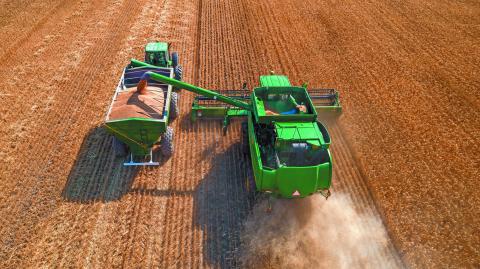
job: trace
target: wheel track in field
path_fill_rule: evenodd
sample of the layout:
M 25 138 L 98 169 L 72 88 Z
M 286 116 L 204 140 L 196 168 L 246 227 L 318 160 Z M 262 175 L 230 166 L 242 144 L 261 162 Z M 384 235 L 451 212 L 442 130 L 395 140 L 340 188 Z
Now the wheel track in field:
M 130 254 L 124 257 L 124 264 L 138 264 L 145 252 L 151 252 L 150 248 L 144 249 L 142 246 L 143 242 L 149 238 L 146 238 L 149 233 L 144 229 L 141 234 L 134 232 L 131 228 L 129 232 L 132 243 L 126 245 L 137 245 L 141 247 L 137 249 L 134 248 L 136 247 L 130 248 Z M 151 175 L 145 175 L 142 173 L 135 179 L 136 185 L 138 185 L 140 189 L 148 189 L 152 184 Z M 162 165 L 162 169 L 157 169 L 160 171 L 168 173 L 170 164 L 170 161 L 168 161 Z M 143 217 L 134 221 L 139 222 L 145 221 L 142 218 L 146 218 L 150 215 L 150 211 L 146 210 L 141 216 Z M 127 203 L 136 203 L 144 198 L 132 198 L 130 194 Z M 135 193 L 135 196 L 143 196 L 149 192 L 140 191 L 139 193 Z M 171 35 L 167 37 L 157 38 L 160 40 L 171 40 L 172 36 Z M 170 13 L 166 13 L 168 17 L 166 17 L 172 21 L 179 21 L 174 18 L 170 17 Z M 155 177 L 153 185 L 156 185 L 156 180 L 160 177 Z M 153 208 L 158 205 L 148 206 L 144 208 L 152 208 Z M 146 195 L 146 199 L 150 199 L 150 197 Z M 153 226 L 148 224 L 147 224 L 143 226 Z M 151 219 L 146 222 L 151 223 Z M 166 28 L 170 27 L 167 23 Z M 129 247 L 125 248 L 128 252 Z M 162 20 L 167 21 L 164 17 Z M 174 15 L 179 13 L 171 13 Z M 178 141 L 178 136 L 175 140 Z M 177 30 L 176 35 L 179 34 Z M 174 40 L 177 37 L 173 37 Z M 169 207 L 168 203 L 166 207 Z M 153 248 L 157 248 L 154 245 Z
M 175 156 L 162 165 L 162 169 L 157 170 L 156 179 L 169 179 L 167 193 L 172 192 L 172 194 L 166 196 L 166 208 L 171 209 L 165 212 L 164 232 L 161 237 L 160 241 L 162 252 L 160 260 L 161 260 L 160 267 L 169 266 L 180 263 L 185 260 L 185 249 L 188 249 L 188 241 L 179 237 L 189 235 L 186 225 L 188 219 L 184 213 L 188 196 L 180 194 L 186 190 L 181 186 L 185 179 L 174 177 L 174 172 L 177 165 L 177 160 L 184 159 Z M 183 21 L 176 16 L 186 16 L 186 13 L 181 13 L 182 5 L 176 3 L 172 3 L 172 9 L 169 10 L 169 14 L 166 20 L 173 24 Z M 182 22 L 180 29 L 173 29 L 167 33 L 168 29 L 162 32 L 162 40 L 182 40 L 182 29 L 186 30 L 187 25 Z M 182 121 L 182 116 L 172 124 L 176 133 L 175 142 L 176 140 L 176 152 L 182 152 L 179 148 L 179 142 L 181 136 L 179 133 L 178 122 Z M 175 45 L 185 52 L 187 51 L 187 43 L 183 41 Z M 188 64 L 188 52 L 184 57 L 187 61 L 181 60 L 183 65 Z M 180 193 L 179 195 L 175 195 L 176 191 Z
M 158 266 L 164 268 L 173 266 L 190 267 L 186 265 L 191 263 L 191 267 L 198 267 L 198 256 L 192 256 L 190 249 L 194 248 L 195 234 L 189 231 L 191 224 L 191 219 L 188 213 L 188 205 L 191 205 L 192 196 L 189 194 L 193 188 L 192 180 L 196 180 L 188 169 L 190 163 L 189 161 L 193 151 L 189 146 L 192 142 L 189 132 L 184 129 L 190 130 L 186 113 L 189 110 L 187 101 L 192 95 L 183 91 L 181 99 L 181 116 L 173 124 L 176 134 L 175 138 L 176 144 L 176 158 L 171 159 L 172 168 L 165 177 L 168 178 L 168 184 L 165 185 L 167 192 L 172 194 L 166 196 L 165 206 L 166 210 L 162 218 L 163 226 L 163 233 L 161 238 L 157 238 L 155 244 L 159 246 L 160 251 Z M 195 65 L 192 65 L 192 59 L 185 56 L 181 62 L 184 68 L 186 79 L 196 76 Z M 188 54 L 189 49 L 194 59 L 197 53 L 194 47 L 189 47 L 185 40 L 181 45 L 183 52 Z M 180 31 L 176 31 L 173 38 L 178 40 L 182 34 Z M 159 177 L 161 177 L 164 171 L 159 171 Z M 195 41 L 197 37 L 192 33 L 192 37 Z M 191 31 L 197 31 L 197 26 Z M 184 154 L 180 158 L 179 154 Z
M 33 34 L 37 31 L 49 20 L 56 15 L 59 9 L 66 7 L 68 0 L 62 0 L 55 4 L 49 9 L 47 4 L 43 7 L 48 10 L 39 9 L 41 10 L 33 9 L 38 13 L 47 13 L 43 16 L 33 16 L 25 18 L 21 15 L 26 15 L 26 10 L 30 8 L 33 4 L 25 6 L 16 4 L 16 8 L 5 21 L 1 21 L 4 23 L 0 32 L 0 36 L 1 40 L 7 40 L 11 45 L 0 49 L 0 61 L 2 62 L 13 53 L 19 49 L 30 37 Z M 18 31 L 18 24 L 25 24 L 25 20 L 32 20 L 28 26 L 22 29 L 25 33 Z M 6 28 L 11 27 L 15 25 L 14 29 L 9 32 Z
M 148 226 L 150 211 L 148 210 L 152 206 L 144 206 L 145 201 L 149 204 L 150 197 L 142 195 L 144 193 L 132 193 L 125 201 L 128 207 L 132 208 L 132 211 L 135 217 L 134 221 L 129 219 L 129 223 L 125 230 L 128 236 L 122 241 L 124 245 L 121 248 L 120 252 L 123 253 L 122 264 L 140 264 L 142 261 L 141 257 L 145 248 L 144 244 L 145 234 L 146 234 L 145 227 Z M 136 179 L 142 187 L 145 185 L 144 180 L 143 169 Z
M 119 213 L 127 220 L 123 222 L 120 230 L 122 235 L 112 242 L 121 243 L 115 251 L 116 255 L 111 259 L 96 260 L 93 264 L 95 266 L 102 266 L 98 264 L 116 264 L 116 266 L 124 265 L 130 262 L 129 258 L 137 258 L 137 251 L 143 249 L 136 238 L 142 233 L 134 234 L 139 231 L 143 231 L 142 226 L 142 222 L 139 216 L 150 216 L 151 214 L 145 212 L 144 201 L 143 195 L 132 194 L 122 201 L 126 204 L 124 205 L 115 205 L 109 204 L 101 206 L 103 214 L 100 215 L 98 221 L 99 227 L 95 229 L 94 234 L 101 233 L 97 236 L 98 240 L 94 240 L 90 245 L 91 251 L 97 252 L 100 250 L 106 256 L 110 255 L 109 250 L 111 246 L 100 241 L 102 237 L 108 234 L 114 234 L 119 230 L 110 224 L 111 220 Z M 138 47 L 143 46 L 142 40 L 149 39 L 147 32 L 153 30 L 151 24 L 148 20 L 155 18 L 155 11 L 162 7 L 163 3 L 158 7 L 154 9 L 154 3 L 149 3 L 144 7 L 138 20 L 131 30 L 133 37 L 128 38 L 128 43 L 133 40 L 136 44 L 127 44 L 127 46 L 135 45 L 135 50 L 138 51 Z M 113 165 L 117 166 L 114 176 L 111 181 L 118 181 L 122 182 L 122 179 L 134 180 L 132 173 L 138 169 L 132 168 L 118 168 L 118 166 L 122 167 L 120 162 L 118 161 Z M 126 54 L 132 58 L 132 49 L 131 48 L 125 53 L 120 54 Z M 129 185 L 121 187 L 120 191 L 126 194 L 125 189 L 130 187 Z M 113 194 L 113 197 L 120 197 L 124 194 Z M 102 225 L 109 226 L 103 230 Z M 134 215 L 134 221 L 130 218 Z M 121 208 L 127 207 L 126 211 Z M 108 178 L 108 175 L 103 176 Z
M 238 124 L 234 123 L 230 126 L 226 136 L 222 135 L 221 121 L 200 121 L 195 123 L 198 127 L 196 136 L 202 139 L 203 151 L 200 156 L 206 160 L 199 169 L 203 179 L 197 185 L 196 215 L 196 225 L 202 229 L 203 257 L 203 267 L 238 267 L 238 253 L 240 225 L 241 221 L 239 217 L 246 216 L 247 201 L 236 198 L 244 196 L 243 180 L 240 165 L 241 161 L 233 156 L 238 155 L 238 146 L 234 146 L 239 140 Z M 198 69 L 199 75 L 195 83 L 203 87 L 217 89 L 227 89 L 238 88 L 246 78 L 245 74 L 250 72 L 248 59 L 252 56 L 243 53 L 242 43 L 247 43 L 239 22 L 242 14 L 238 12 L 239 3 L 221 3 L 204 0 L 199 19 L 201 23 L 200 44 L 197 50 L 201 55 L 195 63 Z M 234 53 L 242 51 L 241 55 Z

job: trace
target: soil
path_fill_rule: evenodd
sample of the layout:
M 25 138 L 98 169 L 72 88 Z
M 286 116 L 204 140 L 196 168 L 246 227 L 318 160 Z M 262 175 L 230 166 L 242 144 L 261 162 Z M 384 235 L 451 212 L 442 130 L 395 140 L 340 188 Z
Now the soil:
M 112 109 L 109 115 L 109 120 L 123 119 L 132 117 L 161 119 L 163 118 L 163 114 L 165 102 L 165 93 L 161 88 L 149 86 L 140 93 L 139 93 L 136 88 L 129 88 L 124 91 L 118 93 L 113 104 Z
M 50 267 L 90 267 L 229 268 L 261 263 L 264 267 L 315 266 L 393 268 L 397 267 L 430 268 L 448 267 L 473 268 L 480 266 L 480 237 L 476 236 L 480 222 L 479 155 L 480 103 L 478 67 L 480 63 L 480 4 L 476 1 L 375 1 L 261 0 L 209 1 L 148 0 L 48 1 L 34 0 L 0 1 L 0 39 L 5 40 L 0 47 L 0 206 L 0 268 Z M 154 156 L 162 165 L 134 169 L 122 166 L 123 160 L 114 158 L 111 138 L 101 126 L 123 68 L 132 57 L 141 59 L 144 44 L 154 40 L 167 40 L 181 57 L 185 80 L 211 89 L 239 89 L 245 80 L 251 89 L 258 84 L 258 77 L 271 71 L 288 76 L 294 86 L 308 81 L 311 87 L 337 88 L 341 93 L 344 114 L 335 121 L 327 122 L 332 138 L 331 152 L 334 159 L 333 195 L 327 200 L 274 202 L 273 214 L 264 216 L 264 200 L 252 205 L 245 182 L 252 176 L 248 157 L 242 152 L 239 121 L 234 121 L 224 136 L 221 121 L 190 122 L 188 114 L 194 94 L 183 91 L 180 100 L 181 116 L 171 124 L 175 132 L 175 155 L 170 159 Z M 294 240 L 281 249 L 265 248 L 260 258 L 243 249 L 263 240 L 267 247 L 297 233 L 302 240 Z M 316 247 L 324 239 L 331 246 L 343 238 L 339 256 L 322 247 L 324 260 L 310 259 L 310 251 L 303 242 Z M 280 233 L 257 234 L 255 228 L 258 223 Z M 358 240 L 368 242 L 367 253 L 358 250 Z M 291 217 L 288 222 L 277 222 L 281 217 Z M 295 257 L 307 259 L 302 265 Z

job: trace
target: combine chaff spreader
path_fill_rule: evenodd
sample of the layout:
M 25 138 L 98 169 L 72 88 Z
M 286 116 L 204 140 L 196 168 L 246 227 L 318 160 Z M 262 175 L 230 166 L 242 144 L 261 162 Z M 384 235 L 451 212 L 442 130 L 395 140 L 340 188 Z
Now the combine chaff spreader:
M 220 116 L 224 116 L 224 131 L 232 117 L 246 117 L 247 121 L 242 124 L 242 132 L 245 148 L 250 154 L 254 175 L 254 184 L 257 191 L 270 193 L 283 198 L 305 197 L 318 192 L 327 197 L 330 195 L 332 172 L 332 160 L 329 149 L 331 141 L 329 134 L 325 126 L 317 120 L 318 112 L 342 112 L 337 91 L 332 89 L 307 90 L 305 86 L 299 87 L 292 86 L 286 76 L 272 75 L 260 76 L 260 86 L 254 89 L 252 93 L 231 92 L 227 95 L 195 86 L 175 79 L 153 70 L 144 73 L 142 80 L 149 81 L 155 81 L 202 95 L 196 97 L 192 109 L 192 119 Z

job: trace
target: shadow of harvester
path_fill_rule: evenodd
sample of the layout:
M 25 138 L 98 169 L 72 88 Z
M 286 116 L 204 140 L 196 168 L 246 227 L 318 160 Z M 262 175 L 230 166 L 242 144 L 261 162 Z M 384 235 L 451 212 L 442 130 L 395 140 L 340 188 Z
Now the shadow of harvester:
M 194 219 L 195 225 L 199 226 L 204 232 L 206 239 L 204 242 L 203 255 L 207 262 L 214 267 L 227 268 L 235 268 L 240 267 L 239 257 L 241 244 L 240 239 L 241 233 L 243 229 L 243 223 L 249 213 L 252 206 L 249 200 L 245 182 L 247 178 L 252 176 L 250 160 L 242 151 L 241 143 L 235 143 L 222 153 L 215 155 L 213 159 L 212 168 L 197 187 L 194 196 L 195 200 L 194 207 Z
M 92 129 L 85 137 L 83 141 L 74 164 L 70 172 L 64 188 L 61 195 L 68 201 L 86 203 L 94 201 L 110 201 L 117 200 L 129 192 L 135 177 L 138 171 L 138 167 L 126 167 L 122 164 L 125 159 L 119 158 L 115 158 L 112 146 L 112 136 L 105 131 L 101 126 Z M 162 160 L 157 152 L 154 157 L 162 162 Z M 149 170 L 155 168 L 145 168 Z
M 240 240 L 244 222 L 251 210 L 252 206 L 248 191 L 245 183 L 249 177 L 253 177 L 250 159 L 242 150 L 241 144 L 237 142 L 212 158 L 211 168 L 199 184 L 194 190 L 157 189 L 133 188 L 132 184 L 137 174 L 138 169 L 122 166 L 122 159 L 114 158 L 112 148 L 112 138 L 103 128 L 98 127 L 91 130 L 85 138 L 79 151 L 76 161 L 71 170 L 62 194 L 65 199 L 72 202 L 89 203 L 96 201 L 111 201 L 120 199 L 128 193 L 153 196 L 172 197 L 187 195 L 193 195 L 194 201 L 194 213 L 193 217 L 194 225 L 203 230 L 205 237 L 203 244 L 203 256 L 207 264 L 213 267 L 226 268 L 236 268 L 241 267 L 239 257 L 241 244 Z M 208 147 L 202 155 L 209 156 L 215 151 Z M 155 156 L 162 162 L 161 156 Z

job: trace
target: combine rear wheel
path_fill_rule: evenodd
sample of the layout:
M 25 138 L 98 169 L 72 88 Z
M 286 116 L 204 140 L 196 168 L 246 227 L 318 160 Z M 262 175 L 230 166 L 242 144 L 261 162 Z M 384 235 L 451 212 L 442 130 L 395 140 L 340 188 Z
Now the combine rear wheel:
M 179 113 L 179 105 L 178 107 L 179 101 L 179 97 L 178 93 L 174 92 L 171 93 L 170 109 L 170 113 L 169 115 L 171 120 L 172 120 L 178 117 Z
M 127 154 L 127 148 L 126 144 L 114 136 L 113 137 L 112 146 L 114 151 L 115 157 L 125 157 Z
M 165 133 L 162 136 L 160 143 L 160 149 L 163 156 L 168 158 L 172 156 L 174 151 L 173 138 L 174 133 L 172 127 L 168 126 Z

